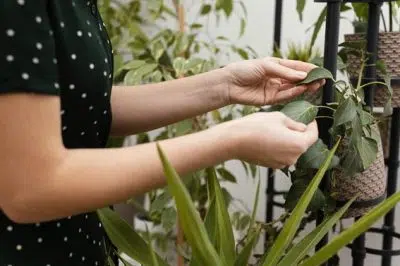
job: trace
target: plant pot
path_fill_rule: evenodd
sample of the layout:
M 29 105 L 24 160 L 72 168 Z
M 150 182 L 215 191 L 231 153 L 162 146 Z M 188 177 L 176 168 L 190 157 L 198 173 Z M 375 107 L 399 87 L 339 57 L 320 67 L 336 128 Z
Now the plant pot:
M 376 160 L 372 163 L 368 169 L 351 177 L 347 176 L 340 170 L 336 169 L 332 171 L 332 177 L 329 183 L 329 188 L 331 196 L 336 202 L 338 207 L 340 207 L 348 201 L 358 194 L 359 195 L 355 202 L 349 208 L 342 218 L 360 217 L 386 198 L 386 179 L 384 159 L 382 147 L 382 143 L 378 142 L 378 152 Z
M 400 37 L 400 32 L 379 32 L 378 49 L 377 57 L 385 63 L 386 69 L 392 80 L 393 95 L 392 96 L 392 103 L 393 107 L 400 107 Z M 353 80 L 358 78 L 360 67 L 360 58 L 352 54 L 349 54 L 347 60 L 347 69 L 351 80 Z M 377 86 L 375 91 L 374 102 L 374 107 L 383 107 L 387 101 L 388 95 L 386 88 L 382 86 Z M 365 40 L 365 34 L 349 34 L 345 36 L 345 42 L 354 41 L 358 41 Z M 383 75 L 377 68 L 377 80 L 383 80 Z

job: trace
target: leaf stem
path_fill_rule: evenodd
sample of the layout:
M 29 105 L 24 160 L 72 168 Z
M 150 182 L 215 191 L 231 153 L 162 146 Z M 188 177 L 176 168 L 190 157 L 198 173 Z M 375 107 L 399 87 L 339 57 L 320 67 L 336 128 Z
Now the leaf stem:
M 333 119 L 333 117 L 327 116 L 316 116 L 316 119 L 326 118 Z
M 319 108 L 323 108 L 328 109 L 334 112 L 337 111 L 335 109 L 328 106 L 316 106 Z

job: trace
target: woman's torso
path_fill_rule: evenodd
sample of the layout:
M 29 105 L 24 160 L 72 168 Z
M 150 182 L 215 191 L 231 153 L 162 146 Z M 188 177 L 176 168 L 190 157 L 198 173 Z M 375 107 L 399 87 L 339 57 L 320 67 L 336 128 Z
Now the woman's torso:
M 101 148 L 105 146 L 108 137 L 111 120 L 110 99 L 112 81 L 113 63 L 111 46 L 94 0 L 3 0 L 0 6 L 0 93 L 25 91 L 59 95 L 61 102 L 60 114 L 62 122 L 62 136 L 64 144 L 67 148 Z M 15 224 L 0 212 L 0 266 L 43 266 L 104 265 L 105 255 L 105 233 L 95 212 L 83 214 L 55 221 L 37 224 Z

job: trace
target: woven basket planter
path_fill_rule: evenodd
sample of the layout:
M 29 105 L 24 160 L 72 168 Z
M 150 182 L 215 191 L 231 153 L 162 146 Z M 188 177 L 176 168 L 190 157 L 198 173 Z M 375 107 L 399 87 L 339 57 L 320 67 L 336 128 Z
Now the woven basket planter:
M 344 175 L 342 171 L 338 170 L 334 170 L 332 173 L 332 179 L 330 180 L 329 189 L 333 199 L 343 204 L 358 194 L 359 196 L 342 218 L 360 217 L 384 199 L 386 194 L 386 180 L 384 158 L 382 148 L 382 144 L 378 142 L 378 153 L 375 162 L 370 165 L 370 167 L 363 172 L 351 177 Z
M 377 57 L 385 63 L 387 72 L 391 75 L 392 81 L 393 94 L 392 97 L 392 103 L 393 107 L 400 107 L 400 84 L 398 81 L 400 78 L 400 32 L 379 32 L 378 51 Z M 360 59 L 354 55 L 348 55 L 347 69 L 351 79 L 353 80 L 358 78 L 360 67 Z M 377 86 L 375 91 L 374 104 L 375 107 L 383 107 L 387 101 L 388 97 L 388 94 L 385 87 Z M 345 42 L 354 41 L 358 41 L 365 40 L 365 34 L 350 34 L 345 36 Z M 384 80 L 379 70 L 377 70 L 377 80 Z

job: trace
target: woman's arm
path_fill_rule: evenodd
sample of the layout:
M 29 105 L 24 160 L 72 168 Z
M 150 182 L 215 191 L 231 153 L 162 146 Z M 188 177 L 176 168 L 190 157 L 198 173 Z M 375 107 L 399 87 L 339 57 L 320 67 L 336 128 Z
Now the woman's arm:
M 121 136 L 129 135 L 154 129 L 219 108 L 225 106 L 228 102 L 228 72 L 224 69 L 219 69 L 194 76 L 188 77 L 182 79 L 153 84 L 143 85 L 133 87 L 127 86 L 114 86 L 111 99 L 113 116 L 111 134 Z
M 80 213 L 126 200 L 133 196 L 164 185 L 163 170 L 154 143 L 119 149 L 64 149 L 61 139 L 59 108 L 59 99 L 54 96 L 32 95 L 10 95 L 0 95 L 0 207 L 11 219 L 22 223 L 44 221 Z M 178 172 L 186 173 L 230 159 L 230 143 L 226 137 L 222 138 L 216 132 L 208 130 L 203 132 L 160 142 L 161 146 Z
M 112 95 L 112 108 L 113 112 L 112 135 L 129 135 L 154 129 L 222 107 L 228 104 L 266 105 L 287 101 L 307 91 L 314 92 L 323 85 L 325 81 L 318 81 L 311 84 L 296 86 L 297 82 L 305 78 L 307 74 L 315 65 L 297 61 L 267 57 L 260 59 L 248 60 L 232 63 L 223 68 L 194 76 L 171 81 L 134 87 L 114 87 Z
M 10 219 L 22 223 L 46 221 L 81 213 L 117 203 L 165 184 L 162 166 L 154 143 L 138 145 L 134 147 L 109 149 L 67 149 L 62 145 L 59 98 L 55 96 L 17 93 L 0 95 L 0 207 Z M 231 159 L 239 159 L 269 167 L 278 168 L 293 164 L 302 153 L 316 141 L 318 132 L 315 122 L 308 126 L 292 121 L 281 113 L 258 113 L 219 125 L 201 132 L 159 142 L 172 164 L 181 175 Z

